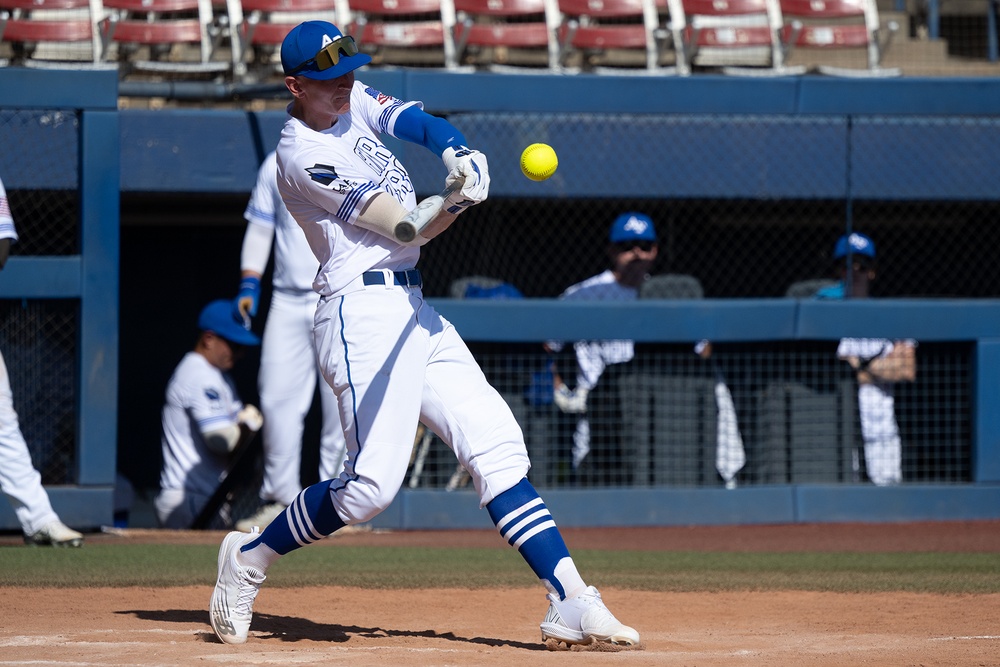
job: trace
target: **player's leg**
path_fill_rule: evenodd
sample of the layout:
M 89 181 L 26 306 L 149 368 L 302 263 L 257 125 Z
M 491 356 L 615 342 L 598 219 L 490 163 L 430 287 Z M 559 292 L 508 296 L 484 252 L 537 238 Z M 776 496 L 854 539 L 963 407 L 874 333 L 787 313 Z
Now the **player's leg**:
M 427 336 L 413 328 L 413 309 L 404 290 L 373 287 L 373 294 L 355 294 L 321 303 L 316 313 L 315 338 L 325 379 L 334 387 L 340 403 L 348 454 L 341 476 L 307 487 L 259 535 L 235 532 L 228 535 L 220 551 L 219 576 L 211 604 L 211 623 L 219 638 L 228 643 L 245 642 L 251 619 L 253 600 L 269 566 L 284 554 L 322 539 L 345 525 L 366 522 L 390 504 L 403 482 L 418 418 L 423 372 L 427 356 Z M 234 604 L 233 600 L 248 600 L 247 604 Z
M 254 525 L 265 526 L 301 492 L 300 475 L 302 440 L 305 416 L 311 407 L 316 385 L 315 365 L 311 331 L 315 300 L 274 292 L 262 340 L 261 359 L 258 381 L 261 406 L 264 422 L 262 429 L 264 470 L 263 484 L 260 492 L 261 508 L 256 514 L 237 523 L 237 529 L 245 531 Z
M 875 385 L 863 384 L 859 386 L 859 413 L 862 430 L 866 470 L 869 478 L 877 486 L 897 484 L 902 481 L 902 468 L 901 443 L 897 422 L 895 416 L 894 397 Z
M 864 445 L 865 464 L 868 476 L 872 483 L 881 486 L 898 484 L 902 481 L 901 466 L 901 439 L 897 436 L 875 440 L 865 440 Z
M 51 506 L 49 498 L 41 482 L 41 476 L 33 466 L 27 444 L 19 427 L 19 420 L 13 406 L 13 399 L 6 367 L 2 355 L 0 355 L 0 489 L 8 498 L 27 541 L 40 544 L 79 546 L 84 541 L 81 534 L 68 528 L 61 522 Z
M 543 640 L 550 639 L 570 643 L 590 643 L 593 639 L 631 645 L 639 642 L 636 630 L 622 624 L 606 609 L 596 588 L 585 584 L 550 512 L 526 476 L 530 466 L 521 430 L 506 402 L 489 383 L 454 328 L 447 324 L 431 338 L 432 356 L 427 368 L 421 419 L 450 446 L 471 475 L 480 499 L 503 538 L 518 551 L 549 592 L 550 609 L 542 626 Z
M 576 428 L 573 435 L 572 458 L 572 467 L 574 471 L 579 469 L 590 452 L 590 440 L 591 434 L 589 420 L 584 415 L 577 420 Z
M 332 479 L 338 477 L 343 468 L 346 456 L 346 442 L 337 398 L 332 388 L 321 376 L 318 383 L 319 387 L 322 416 L 320 439 L 319 480 Z

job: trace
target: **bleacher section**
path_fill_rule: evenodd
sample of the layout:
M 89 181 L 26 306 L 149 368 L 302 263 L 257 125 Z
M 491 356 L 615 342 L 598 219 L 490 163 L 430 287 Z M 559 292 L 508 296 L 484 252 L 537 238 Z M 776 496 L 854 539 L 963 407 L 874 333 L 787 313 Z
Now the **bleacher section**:
M 544 0 L 525 19 L 504 11 L 476 13 L 472 6 L 448 0 L 426 0 L 408 14 L 400 3 L 375 0 L 331 0 L 321 12 L 291 0 L 262 6 L 259 0 L 152 0 L 132 2 L 125 0 L 0 0 L 0 66 L 115 67 L 123 80 L 207 81 L 233 83 L 281 83 L 275 53 L 253 37 L 280 34 L 286 24 L 316 15 L 358 33 L 360 47 L 376 55 L 373 68 L 408 66 L 465 72 L 502 65 L 526 46 L 539 47 L 542 55 L 519 69 L 563 72 L 630 73 L 663 76 L 688 76 L 708 72 L 775 75 L 814 73 L 837 76 L 987 76 L 999 73 L 995 17 L 985 11 L 971 14 L 969 3 L 908 3 L 897 0 L 757 0 L 757 16 L 744 13 L 745 1 L 633 0 L 612 11 L 613 3 L 583 3 L 581 9 L 568 0 Z M 475 23 L 479 45 L 469 49 L 470 27 Z M 949 21 L 954 9 L 964 21 Z M 851 13 L 861 21 L 849 27 Z M 541 39 L 539 27 L 548 31 L 548 39 Z M 529 21 L 518 31 L 517 21 Z

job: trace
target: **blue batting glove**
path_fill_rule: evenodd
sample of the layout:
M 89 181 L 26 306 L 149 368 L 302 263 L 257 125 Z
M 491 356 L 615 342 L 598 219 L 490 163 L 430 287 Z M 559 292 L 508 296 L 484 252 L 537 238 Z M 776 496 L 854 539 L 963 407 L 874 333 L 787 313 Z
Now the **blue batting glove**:
M 242 319 L 247 320 L 257 314 L 260 296 L 261 286 L 259 278 L 250 276 L 242 278 L 236 299 L 234 301 L 234 310 Z

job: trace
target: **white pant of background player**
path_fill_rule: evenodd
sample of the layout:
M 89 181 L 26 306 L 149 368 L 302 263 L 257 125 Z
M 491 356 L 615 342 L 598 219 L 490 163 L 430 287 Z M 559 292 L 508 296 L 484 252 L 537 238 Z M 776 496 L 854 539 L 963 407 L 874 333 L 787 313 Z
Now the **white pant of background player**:
M 340 473 L 346 453 L 345 441 L 335 395 L 329 385 L 320 377 L 312 333 L 318 297 L 315 292 L 297 293 L 277 290 L 273 292 L 262 340 L 261 359 L 258 380 L 261 409 L 264 416 L 263 443 L 266 451 L 264 477 L 260 498 L 287 506 L 301 491 L 300 469 L 304 419 L 312 404 L 318 380 L 321 400 L 322 422 L 320 440 L 319 480 L 333 479 Z
M 424 302 L 420 288 L 392 285 L 392 274 L 388 272 L 388 285 L 364 286 L 360 277 L 335 295 L 321 300 L 316 312 L 315 334 L 324 375 L 339 397 L 349 456 L 339 480 L 332 485 L 334 507 L 349 524 L 366 522 L 390 505 L 403 482 L 409 463 L 417 422 L 421 421 L 453 449 L 460 463 L 471 473 L 482 507 L 526 476 L 530 466 L 521 430 L 507 404 L 489 383 L 455 328 Z
M 19 426 L 18 417 L 13 406 L 13 398 L 7 369 L 2 354 L 0 354 L 0 489 L 9 499 L 25 535 L 35 534 L 48 524 L 59 520 L 42 485 L 40 473 L 34 468 L 28 447 Z

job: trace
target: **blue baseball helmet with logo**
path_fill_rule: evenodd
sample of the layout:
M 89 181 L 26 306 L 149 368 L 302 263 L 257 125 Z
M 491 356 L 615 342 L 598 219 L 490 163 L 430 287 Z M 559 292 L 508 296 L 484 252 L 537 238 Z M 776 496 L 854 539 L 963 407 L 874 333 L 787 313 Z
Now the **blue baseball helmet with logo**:
M 202 309 L 198 321 L 198 326 L 201 331 L 210 331 L 229 342 L 241 345 L 255 346 L 260 344 L 260 338 L 250 330 L 247 325 L 233 310 L 232 302 L 228 300 L 217 300 L 211 302 Z
M 657 238 L 652 219 L 645 214 L 634 212 L 628 212 L 620 215 L 615 219 L 610 228 L 609 239 L 611 243 L 618 243 L 630 241 L 650 241 L 655 242 Z
M 301 23 L 293 28 L 283 40 L 280 51 L 283 73 L 289 76 L 301 76 L 317 80 L 329 80 L 337 78 L 370 63 L 371 56 L 359 52 L 353 37 L 344 35 L 337 26 L 329 22 L 315 20 Z
M 838 260 L 843 259 L 849 254 L 866 257 L 874 261 L 876 257 L 875 245 L 871 238 L 864 234 L 858 232 L 854 232 L 849 235 L 844 235 L 840 237 L 836 243 L 833 254 L 833 259 Z

